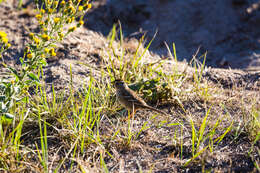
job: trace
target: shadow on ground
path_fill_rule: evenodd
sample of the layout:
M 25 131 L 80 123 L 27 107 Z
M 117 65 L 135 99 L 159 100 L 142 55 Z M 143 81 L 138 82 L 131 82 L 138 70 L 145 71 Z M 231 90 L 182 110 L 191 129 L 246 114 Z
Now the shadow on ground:
M 260 24 L 260 1 L 256 0 L 215 0 L 211 1 L 203 0 L 198 1 L 166 0 L 96 0 L 92 11 L 86 15 L 87 18 L 86 27 L 90 29 L 101 33 L 107 35 L 113 24 L 120 20 L 123 26 L 124 35 L 127 37 L 138 37 L 146 31 L 148 40 L 152 38 L 157 29 L 158 33 L 151 47 L 151 51 L 159 54 L 162 56 L 167 56 L 167 51 L 164 42 L 171 45 L 173 41 L 176 45 L 177 56 L 179 60 L 190 60 L 200 46 L 199 56 L 207 51 L 207 65 L 214 67 L 227 68 L 234 68 L 258 71 L 260 70 L 260 32 L 259 28 Z

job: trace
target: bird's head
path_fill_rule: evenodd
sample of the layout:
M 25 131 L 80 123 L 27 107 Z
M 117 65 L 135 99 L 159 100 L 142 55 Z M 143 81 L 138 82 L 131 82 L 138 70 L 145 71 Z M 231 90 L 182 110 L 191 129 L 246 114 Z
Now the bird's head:
M 114 86 L 117 88 L 121 88 L 125 85 L 124 81 L 117 79 L 114 81 Z

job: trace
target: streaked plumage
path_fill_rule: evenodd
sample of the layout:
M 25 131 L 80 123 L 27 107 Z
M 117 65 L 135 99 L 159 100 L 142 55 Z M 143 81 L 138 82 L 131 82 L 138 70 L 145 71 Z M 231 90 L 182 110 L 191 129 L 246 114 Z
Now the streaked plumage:
M 147 104 L 143 99 L 138 96 L 135 92 L 130 89 L 124 81 L 120 80 L 115 80 L 114 84 L 116 89 L 116 94 L 118 99 L 121 104 L 129 110 L 134 112 L 139 109 L 148 109 L 164 114 L 168 114 L 162 111 L 152 107 L 148 105 Z

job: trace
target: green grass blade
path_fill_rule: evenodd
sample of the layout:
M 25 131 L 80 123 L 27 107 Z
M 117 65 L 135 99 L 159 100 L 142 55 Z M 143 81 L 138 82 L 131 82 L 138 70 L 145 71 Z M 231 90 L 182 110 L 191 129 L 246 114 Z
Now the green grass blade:
M 190 119 L 190 123 L 192 128 L 192 154 L 194 157 L 195 149 L 195 143 L 197 138 L 196 133 L 195 127 L 192 119 Z
M 206 116 L 204 118 L 199 130 L 199 135 L 198 142 L 196 147 L 196 151 L 198 151 L 200 145 L 200 141 L 201 142 L 203 138 L 203 134 L 204 134 L 207 123 L 207 119 L 210 111 L 211 109 L 211 107 L 210 107 L 206 114 Z
M 189 164 L 201 154 L 209 147 L 207 146 L 195 154 L 195 156 L 194 156 L 190 159 L 184 164 L 184 167 L 188 166 Z

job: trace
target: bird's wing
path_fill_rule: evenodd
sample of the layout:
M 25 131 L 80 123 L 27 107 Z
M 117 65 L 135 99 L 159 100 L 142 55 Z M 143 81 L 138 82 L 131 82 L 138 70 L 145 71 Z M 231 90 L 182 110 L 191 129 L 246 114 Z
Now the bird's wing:
M 133 102 L 138 105 L 142 106 L 143 105 L 147 105 L 143 99 L 138 96 L 135 92 L 130 89 L 128 89 L 127 92 L 121 93 L 123 97 L 125 97 L 128 101 Z

